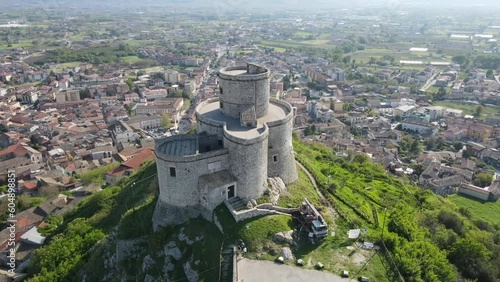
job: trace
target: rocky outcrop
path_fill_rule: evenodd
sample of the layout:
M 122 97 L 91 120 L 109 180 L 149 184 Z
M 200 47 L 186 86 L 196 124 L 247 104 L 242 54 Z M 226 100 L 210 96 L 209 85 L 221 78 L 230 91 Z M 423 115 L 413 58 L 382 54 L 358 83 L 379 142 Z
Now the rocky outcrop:
M 293 230 L 288 230 L 290 231 L 285 231 L 276 233 L 273 237 L 273 241 L 277 242 L 278 243 L 286 243 L 290 244 L 293 243 Z
M 282 247 L 280 251 L 280 256 L 281 256 L 286 260 L 284 261 L 290 260 L 294 260 L 294 257 L 292 252 L 290 248 L 288 247 Z
M 267 183 L 268 181 L 269 190 L 269 194 L 271 201 L 272 205 L 277 205 L 280 195 L 287 191 L 286 188 L 285 184 L 281 178 L 279 177 L 274 177 L 272 178 L 268 178 Z

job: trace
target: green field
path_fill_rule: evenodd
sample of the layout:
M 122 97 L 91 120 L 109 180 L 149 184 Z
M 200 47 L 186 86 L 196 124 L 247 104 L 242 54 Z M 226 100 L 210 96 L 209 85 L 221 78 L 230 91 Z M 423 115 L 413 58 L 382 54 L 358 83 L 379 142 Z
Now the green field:
M 127 63 L 134 63 L 141 60 L 142 59 L 137 56 L 125 56 L 127 57 L 122 57 L 121 60 L 122 62 Z
M 261 45 L 268 47 L 294 48 L 295 47 L 309 47 L 330 48 L 334 46 L 330 44 L 329 45 L 330 40 L 323 40 L 319 39 L 321 40 L 303 40 L 299 41 L 291 40 L 283 41 L 279 41 L 261 40 Z
M 476 104 L 465 103 L 450 101 L 434 101 L 433 105 L 451 108 L 454 109 L 462 110 L 465 116 L 466 115 L 474 115 L 476 108 L 480 105 Z M 500 107 L 483 106 L 483 110 L 480 119 L 484 119 L 488 114 L 500 115 Z
M 82 62 L 76 61 L 73 62 L 63 63 L 58 64 L 56 68 L 56 72 L 61 72 L 65 69 L 69 68 L 73 68 L 78 66 L 83 63 Z
M 495 202 L 483 202 L 473 199 L 459 195 L 454 195 L 447 198 L 451 201 L 457 205 L 457 206 L 465 208 L 469 210 L 472 216 L 480 219 L 484 220 L 493 224 L 500 225 L 500 199 Z

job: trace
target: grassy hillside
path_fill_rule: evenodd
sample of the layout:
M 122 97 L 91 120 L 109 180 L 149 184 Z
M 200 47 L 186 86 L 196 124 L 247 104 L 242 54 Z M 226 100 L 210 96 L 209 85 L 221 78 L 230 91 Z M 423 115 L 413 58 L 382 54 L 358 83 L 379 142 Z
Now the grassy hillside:
M 474 199 L 459 195 L 454 195 L 447 198 L 459 207 L 467 209 L 474 218 L 478 218 L 488 222 L 491 224 L 500 226 L 500 201 L 492 202 L 482 202 Z
M 385 262 L 389 265 L 388 269 L 395 277 L 402 276 L 408 281 L 455 281 L 459 276 L 480 281 L 498 281 L 500 277 L 500 234 L 498 227 L 480 219 L 481 211 L 471 212 L 456 205 L 450 200 L 439 197 L 428 191 L 424 191 L 390 175 L 380 166 L 372 163 L 364 156 L 351 156 L 346 159 L 335 157 L 333 150 L 320 144 L 305 144 L 295 140 L 294 147 L 297 157 L 314 175 L 322 191 L 339 213 L 349 227 L 369 227 L 367 240 L 385 244 L 391 256 L 384 256 Z M 332 179 L 328 182 L 328 174 Z
M 498 281 L 500 260 L 500 233 L 495 222 L 486 220 L 485 212 L 493 213 L 497 210 L 475 209 L 476 203 L 465 204 L 464 199 L 452 197 L 445 199 L 411 185 L 386 173 L 382 166 L 371 163 L 365 156 L 335 157 L 333 150 L 322 145 L 305 143 L 294 140 L 296 157 L 314 176 L 327 200 L 340 215 L 330 214 L 325 202 L 320 200 L 305 173 L 299 170 L 299 181 L 288 186 L 289 194 L 281 197 L 280 206 L 297 205 L 305 196 L 322 208 L 322 212 L 335 234 L 314 245 L 308 243 L 304 233 L 293 245 L 275 243 L 270 239 L 278 232 L 296 229 L 297 225 L 290 216 L 278 215 L 257 218 L 236 223 L 223 204 L 216 209 L 216 214 L 225 231 L 223 236 L 212 223 L 199 219 L 190 221 L 180 226 L 166 227 L 153 234 L 151 220 L 157 198 L 158 187 L 155 164 L 146 164 L 140 171 L 116 186 L 107 188 L 82 201 L 78 207 L 61 218 L 51 218 L 43 231 L 48 237 L 47 244 L 35 252 L 29 269 L 30 281 L 66 281 L 71 280 L 110 281 L 114 279 L 144 280 L 161 276 L 166 280 L 186 279 L 184 268 L 187 264 L 200 274 L 199 281 L 217 281 L 220 246 L 242 239 L 247 245 L 250 258 L 273 260 L 284 245 L 289 246 L 296 257 L 304 259 L 307 268 L 312 268 L 316 262 L 323 262 L 326 271 L 337 273 L 344 268 L 353 272 L 361 269 L 360 275 L 368 276 L 377 281 L 392 281 L 400 275 L 407 281 L 455 281 L 461 276 L 479 281 Z M 368 234 L 362 239 L 386 246 L 389 253 L 364 251 L 345 235 L 350 228 L 368 228 Z M 118 247 L 130 242 L 133 255 L 118 263 L 115 254 Z M 179 250 L 181 257 L 167 255 L 173 246 Z
M 168 279 L 186 279 L 182 264 L 200 260 L 196 266 L 192 263 L 191 267 L 196 270 L 205 270 L 199 277 L 199 281 L 216 281 L 218 276 L 219 252 L 223 237 L 214 225 L 204 220 L 193 220 L 181 226 L 162 229 L 155 233 L 152 229 L 151 218 L 156 204 L 158 185 L 156 175 L 156 167 L 154 163 L 148 163 L 138 172 L 117 186 L 109 187 L 92 195 L 80 203 L 78 207 L 61 218 L 53 218 L 44 230 L 49 237 L 46 245 L 35 251 L 29 270 L 31 277 L 28 281 L 80 281 L 85 277 L 87 281 L 101 281 L 119 277 L 126 277 L 144 280 L 147 275 L 154 277 L 165 276 L 164 265 L 168 263 L 163 251 L 166 243 L 173 242 L 180 250 L 183 256 L 168 273 Z M 105 268 L 106 263 L 112 260 L 119 240 L 137 240 L 137 251 L 128 259 L 117 265 L 121 272 L 116 272 L 115 266 Z M 147 257 L 152 259 L 148 267 L 143 268 Z

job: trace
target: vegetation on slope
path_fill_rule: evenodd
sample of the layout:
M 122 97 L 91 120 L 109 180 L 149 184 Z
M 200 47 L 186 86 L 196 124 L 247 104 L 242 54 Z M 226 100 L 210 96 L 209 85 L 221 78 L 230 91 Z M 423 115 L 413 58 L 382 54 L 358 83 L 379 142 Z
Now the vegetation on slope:
M 401 275 L 407 281 L 455 281 L 459 276 L 480 281 L 498 281 L 500 274 L 498 267 L 500 263 L 500 234 L 498 226 L 494 227 L 484 221 L 480 221 L 465 209 L 461 209 L 448 200 L 405 183 L 387 174 L 380 165 L 369 162 L 365 156 L 351 156 L 345 159 L 335 157 L 331 149 L 319 144 L 306 144 L 294 140 L 294 147 L 299 160 L 312 172 L 319 183 L 323 192 L 333 204 L 339 213 L 351 227 L 370 226 L 369 239 L 387 246 L 389 260 L 394 264 L 393 273 L 395 277 Z M 328 183 L 328 175 L 332 176 Z
M 186 279 L 183 266 L 189 259 L 199 260 L 197 265 L 190 266 L 200 273 L 199 281 L 216 281 L 218 276 L 219 254 L 222 238 L 221 234 L 213 224 L 203 220 L 192 220 L 181 226 L 162 228 L 157 232 L 153 233 L 151 221 L 157 197 L 156 167 L 154 163 L 144 164 L 140 171 L 124 181 L 118 186 L 109 187 L 88 197 L 79 204 L 77 208 L 62 217 L 52 217 L 47 220 L 48 225 L 40 230 L 43 234 L 49 236 L 46 244 L 34 252 L 28 271 L 31 277 L 28 281 L 60 281 L 81 280 L 84 276 L 87 281 L 100 281 L 111 272 L 111 278 L 119 276 L 130 277 L 144 280 L 147 274 L 153 277 L 165 276 L 163 266 L 168 263 L 163 252 L 166 243 L 174 241 L 182 253 L 182 257 L 169 274 L 169 279 Z M 114 265 L 105 270 L 104 266 L 116 252 L 116 240 L 136 240 L 140 246 L 134 257 L 128 258 L 117 265 L 123 272 L 117 273 Z M 154 263 L 148 268 L 144 268 L 143 263 L 147 255 Z M 180 240 L 182 234 L 194 241 Z M 98 181 L 89 177 L 90 182 Z M 100 174 L 95 174 L 96 178 L 100 179 Z

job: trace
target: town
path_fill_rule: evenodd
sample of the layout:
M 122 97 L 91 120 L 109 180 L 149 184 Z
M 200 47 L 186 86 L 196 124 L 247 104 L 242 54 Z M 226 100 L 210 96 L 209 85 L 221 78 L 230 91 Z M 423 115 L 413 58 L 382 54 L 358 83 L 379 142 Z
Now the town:
M 44 9 L 47 14 L 29 14 L 22 6 L 0 13 L 0 179 L 6 185 L 0 186 L 1 221 L 7 227 L 9 220 L 16 220 L 15 232 L 8 228 L 0 230 L 0 260 L 7 276 L 10 240 L 13 235 L 16 243 L 16 273 L 26 273 L 32 256 L 51 233 L 46 230 L 94 194 L 124 183 L 148 164 L 169 154 L 155 150 L 163 140 L 183 140 L 195 136 L 201 138 L 199 121 L 216 119 L 202 114 L 209 102 L 224 98 L 224 70 L 240 66 L 258 66 L 269 70 L 269 104 L 292 109 L 294 138 L 309 144 L 321 144 L 333 150 L 332 158 L 350 160 L 359 155 L 382 167 L 387 174 L 458 204 L 467 201 L 497 205 L 500 194 L 500 64 L 500 24 L 494 11 L 478 9 L 482 14 L 482 21 L 461 22 L 462 9 L 451 9 L 446 16 L 430 9 L 420 18 L 413 10 L 385 12 L 381 7 L 375 14 L 361 8 L 311 12 L 282 11 L 273 15 L 236 13 L 198 16 L 198 12 L 209 8 L 168 12 L 167 18 L 153 6 L 103 12 L 75 7 L 63 10 L 50 6 Z M 297 179 L 291 144 L 286 144 L 293 170 L 277 173 L 288 185 Z M 8 180 L 12 172 L 15 176 L 16 215 L 11 218 L 7 212 L 11 192 Z M 158 220 L 181 220 L 176 214 L 154 214 Z M 210 180 L 200 172 L 191 174 L 196 183 Z M 216 176 L 229 183 L 236 181 L 230 173 Z M 498 214 L 490 213 L 480 218 L 489 218 L 498 225 Z M 253 122 L 241 112 L 241 122 Z M 272 176 L 260 174 L 259 183 Z M 167 179 L 162 174 L 158 165 L 158 179 Z M 296 159 L 310 170 L 295 152 Z M 193 205 L 203 201 L 193 198 Z M 177 174 L 170 167 L 170 176 Z M 329 167 L 326 179 L 331 180 Z M 242 165 L 247 171 L 251 165 Z

